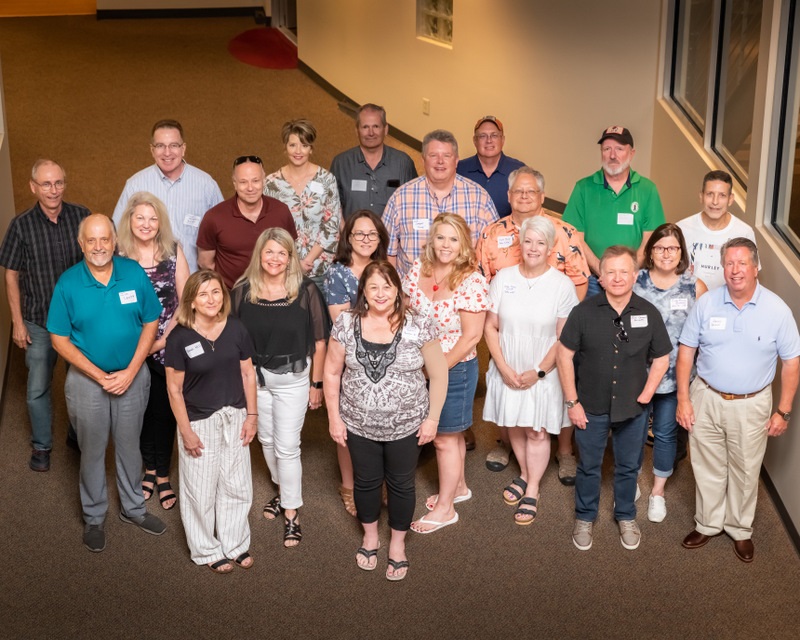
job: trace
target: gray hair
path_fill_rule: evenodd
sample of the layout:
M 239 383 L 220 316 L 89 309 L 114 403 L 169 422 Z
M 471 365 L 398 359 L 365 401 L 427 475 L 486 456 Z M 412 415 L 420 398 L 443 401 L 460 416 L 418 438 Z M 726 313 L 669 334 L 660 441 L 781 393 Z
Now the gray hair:
M 432 131 L 425 135 L 422 142 L 422 154 L 425 155 L 428 146 L 430 142 L 435 141 L 451 145 L 456 156 L 458 156 L 458 144 L 454 135 L 449 131 L 441 129 Z
M 66 179 L 66 173 L 63 167 L 57 161 L 50 159 L 45 158 L 37 159 L 32 168 L 31 175 L 31 180 L 36 181 L 36 176 L 39 169 L 43 166 L 48 165 L 52 165 L 56 166 L 60 169 L 65 181 Z
M 508 178 L 509 190 L 511 190 L 516 179 L 521 175 L 531 175 L 536 181 L 541 192 L 543 192 L 545 188 L 545 182 L 543 174 L 536 170 L 528 166 L 522 166 L 510 173 Z
M 521 245 L 528 231 L 532 231 L 545 240 L 548 250 L 552 249 L 555 244 L 555 238 L 556 232 L 555 227 L 549 218 L 539 215 L 535 215 L 525 220 L 521 226 L 520 235 L 520 243 Z
M 752 240 L 744 237 L 737 237 L 730 239 L 724 243 L 720 250 L 720 257 L 722 266 L 724 266 L 725 254 L 728 249 L 739 247 L 743 247 L 749 250 L 751 256 L 752 264 L 756 266 L 760 265 L 757 246 Z
M 376 113 L 380 116 L 382 127 L 387 125 L 386 111 L 382 106 L 372 103 L 366 103 L 357 109 L 355 120 L 357 128 L 360 123 L 360 115 L 365 112 L 372 112 Z

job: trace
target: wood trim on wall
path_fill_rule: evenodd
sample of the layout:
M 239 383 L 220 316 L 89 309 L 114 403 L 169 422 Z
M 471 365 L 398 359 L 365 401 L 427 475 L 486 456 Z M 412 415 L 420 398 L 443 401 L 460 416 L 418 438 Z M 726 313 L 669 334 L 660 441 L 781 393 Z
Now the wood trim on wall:
M 52 16 L 63 15 L 92 15 L 96 13 L 96 0 L 4 0 L 0 5 L 0 17 Z

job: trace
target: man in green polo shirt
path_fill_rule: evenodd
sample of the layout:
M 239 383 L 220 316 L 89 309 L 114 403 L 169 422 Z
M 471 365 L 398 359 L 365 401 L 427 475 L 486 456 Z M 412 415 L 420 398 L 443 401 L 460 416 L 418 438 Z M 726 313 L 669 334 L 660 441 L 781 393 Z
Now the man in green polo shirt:
M 587 260 L 593 274 L 589 279 L 587 297 L 601 292 L 597 277 L 599 273 L 599 258 L 608 247 L 615 245 L 627 246 L 637 251 L 638 261 L 642 263 L 644 247 L 653 230 L 665 222 L 662 204 L 654 183 L 629 168 L 635 152 L 633 139 L 629 129 L 619 126 L 611 126 L 604 131 L 600 139 L 602 169 L 577 182 L 563 214 L 563 220 L 575 226 L 582 236 Z
M 75 427 L 81 449 L 80 492 L 85 525 L 82 543 L 92 552 L 102 552 L 106 543 L 104 526 L 108 503 L 105 467 L 106 450 L 110 435 L 114 440 L 117 484 L 121 505 L 120 519 L 154 535 L 161 535 L 167 526 L 154 515 L 147 513 L 141 483 L 142 462 L 139 446 L 142 421 L 149 394 L 150 380 L 148 368 L 143 364 L 156 335 L 158 320 L 162 307 L 147 275 L 135 260 L 114 256 L 116 235 L 109 217 L 94 213 L 83 220 L 78 228 L 78 240 L 85 259 L 63 273 L 56 284 L 48 313 L 47 326 L 54 348 L 70 365 L 65 384 L 65 393 L 70 420 Z

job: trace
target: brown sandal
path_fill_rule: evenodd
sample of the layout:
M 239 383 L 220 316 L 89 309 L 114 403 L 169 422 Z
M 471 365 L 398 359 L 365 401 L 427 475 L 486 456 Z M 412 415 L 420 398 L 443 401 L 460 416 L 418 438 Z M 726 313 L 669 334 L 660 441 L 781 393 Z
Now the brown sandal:
M 338 490 L 347 513 L 354 517 L 358 514 L 354 500 L 353 488 L 346 488 L 341 484 Z

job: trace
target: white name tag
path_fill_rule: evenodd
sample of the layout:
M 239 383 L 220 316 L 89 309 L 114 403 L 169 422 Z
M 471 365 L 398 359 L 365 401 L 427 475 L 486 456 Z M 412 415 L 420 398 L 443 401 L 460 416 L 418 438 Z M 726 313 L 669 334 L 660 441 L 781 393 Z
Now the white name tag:
M 402 338 L 406 340 L 415 340 L 419 339 L 420 333 L 419 327 L 412 325 L 406 325 L 403 329 Z
M 634 224 L 634 215 L 631 213 L 617 213 L 617 225 L 625 225 L 629 226 Z
M 631 327 L 634 328 L 643 328 L 648 326 L 648 319 L 646 315 L 633 315 L 630 317 Z
M 202 345 L 199 341 L 185 347 L 185 352 L 190 358 L 194 358 L 205 353 Z
M 513 236 L 509 235 L 505 236 L 499 236 L 497 239 L 498 248 L 508 248 L 512 246 L 513 242 Z
M 709 329 L 714 330 L 718 330 L 720 331 L 725 330 L 727 318 L 723 317 L 711 317 L 709 321 Z
M 517 286 L 513 284 L 506 284 L 505 286 L 504 284 L 503 292 L 507 294 L 513 294 L 517 291 Z
M 322 194 L 324 191 L 324 186 L 317 182 L 309 182 L 307 185 L 308 190 L 316 194 Z
M 129 291 L 124 291 L 119 293 L 120 300 L 121 304 L 132 304 L 137 302 L 136 290 L 131 290 Z
M 362 179 L 352 179 L 351 186 L 351 191 L 363 192 L 367 192 L 367 181 Z
M 412 221 L 412 226 L 414 230 L 423 231 L 428 231 L 430 228 L 430 219 L 426 218 L 414 218 Z
M 197 228 L 200 224 L 202 219 L 200 216 L 189 214 L 185 216 L 183 223 L 186 225 Z
M 670 310 L 684 310 L 688 309 L 688 298 L 674 298 L 670 300 Z

